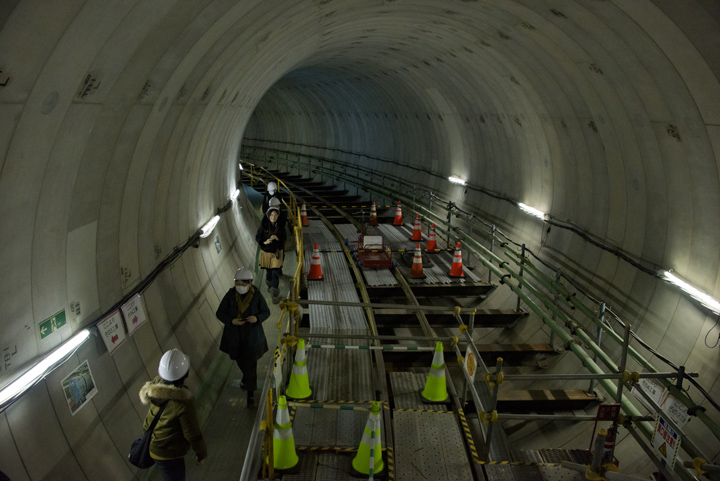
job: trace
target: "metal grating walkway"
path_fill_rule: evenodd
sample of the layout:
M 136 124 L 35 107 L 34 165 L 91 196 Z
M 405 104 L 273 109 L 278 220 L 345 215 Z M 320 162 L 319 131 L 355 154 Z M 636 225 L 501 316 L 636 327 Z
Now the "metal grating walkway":
M 465 481 L 473 479 L 460 428 L 454 416 L 448 413 L 406 412 L 394 411 L 393 416 L 393 425 L 395 437 L 396 473 L 395 479 L 399 481 L 412 481 L 424 479 L 455 481 Z

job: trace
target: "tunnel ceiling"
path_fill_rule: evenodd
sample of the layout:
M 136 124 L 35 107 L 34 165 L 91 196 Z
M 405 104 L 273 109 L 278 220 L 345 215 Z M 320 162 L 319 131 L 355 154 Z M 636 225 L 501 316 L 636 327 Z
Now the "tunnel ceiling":
M 653 269 L 672 268 L 696 286 L 720 299 L 720 175 L 720 3 L 714 0 L 367 0 L 138 0 L 42 2 L 15 0 L 0 2 L 0 327 L 3 356 L 0 383 L 28 366 L 81 329 L 96 322 L 223 207 L 240 183 L 237 162 L 241 148 L 279 149 L 361 164 L 431 190 L 497 225 L 565 270 L 568 277 L 609 302 L 649 345 L 704 375 L 701 381 L 716 398 L 720 395 L 718 350 L 706 343 L 717 317 L 652 274 Z M 75 357 L 87 358 L 102 385 L 83 427 L 74 425 L 55 389 L 32 389 L 0 423 L 0 438 L 16 447 L 1 460 L 28 478 L 75 479 L 104 477 L 85 447 L 114 453 L 137 434 L 129 428 L 145 411 L 136 394 L 166 348 L 181 347 L 193 358 L 193 379 L 208 374 L 220 331 L 213 314 L 237 266 L 255 263 L 255 211 L 244 196 L 236 209 L 223 213 L 216 239 L 200 241 L 144 292 L 151 324 L 112 358 L 93 340 Z M 530 204 L 575 229 L 551 229 L 497 196 Z M 38 325 L 63 309 L 69 320 L 56 334 L 42 338 Z M 55 388 L 74 367 L 68 363 L 47 379 Z M 465 178 L 473 187 L 466 192 L 445 180 L 449 174 Z M 82 441 L 69 468 L 60 461 L 73 456 L 68 434 Z M 711 453 L 720 451 L 715 438 L 695 432 Z M 112 458 L 118 473 L 129 469 L 123 455 Z M 543 333 L 529 323 L 519 340 Z M 47 458 L 36 447 L 46 440 L 53 450 Z M 96 422 L 111 412 L 112 422 Z M 99 426 L 85 443 L 90 426 Z M 582 300 L 595 307 L 595 297 Z

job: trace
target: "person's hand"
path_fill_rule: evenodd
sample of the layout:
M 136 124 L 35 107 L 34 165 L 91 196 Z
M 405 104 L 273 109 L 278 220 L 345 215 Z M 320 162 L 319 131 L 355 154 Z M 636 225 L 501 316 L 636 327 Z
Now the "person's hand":
M 273 234 L 270 238 L 270 240 L 279 240 L 279 238 L 275 235 Z
M 246 321 L 250 323 L 256 323 L 257 321 L 257 317 L 255 316 L 248 316 L 250 317 L 246 318 Z
M 236 318 L 232 320 L 232 324 L 234 325 L 241 326 L 245 324 L 246 320 L 240 319 L 241 318 Z
M 270 238 L 263 243 L 266 245 L 272 242 L 273 241 L 272 237 Z
M 200 459 L 196 456 L 196 463 L 199 467 L 200 466 L 204 465 L 205 461 L 206 458 Z

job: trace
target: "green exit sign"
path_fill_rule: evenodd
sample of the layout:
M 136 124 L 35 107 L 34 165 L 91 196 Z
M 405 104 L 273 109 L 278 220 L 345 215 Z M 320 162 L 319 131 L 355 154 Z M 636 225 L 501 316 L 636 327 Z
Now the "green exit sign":
M 64 309 L 59 312 L 53 316 L 43 321 L 39 324 L 39 328 L 41 337 L 43 339 L 58 330 L 66 324 L 66 317 Z

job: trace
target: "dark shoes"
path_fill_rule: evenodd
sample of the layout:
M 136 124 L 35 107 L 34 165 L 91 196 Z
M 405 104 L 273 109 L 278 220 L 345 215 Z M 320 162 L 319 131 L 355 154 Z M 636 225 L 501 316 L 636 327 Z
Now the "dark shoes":
M 254 407 L 255 403 L 254 396 L 254 392 L 248 392 L 247 399 L 247 407 L 250 408 Z
M 272 300 L 273 304 L 278 304 L 280 299 L 280 293 L 279 289 L 270 287 L 272 288 L 269 289 L 272 297 Z

